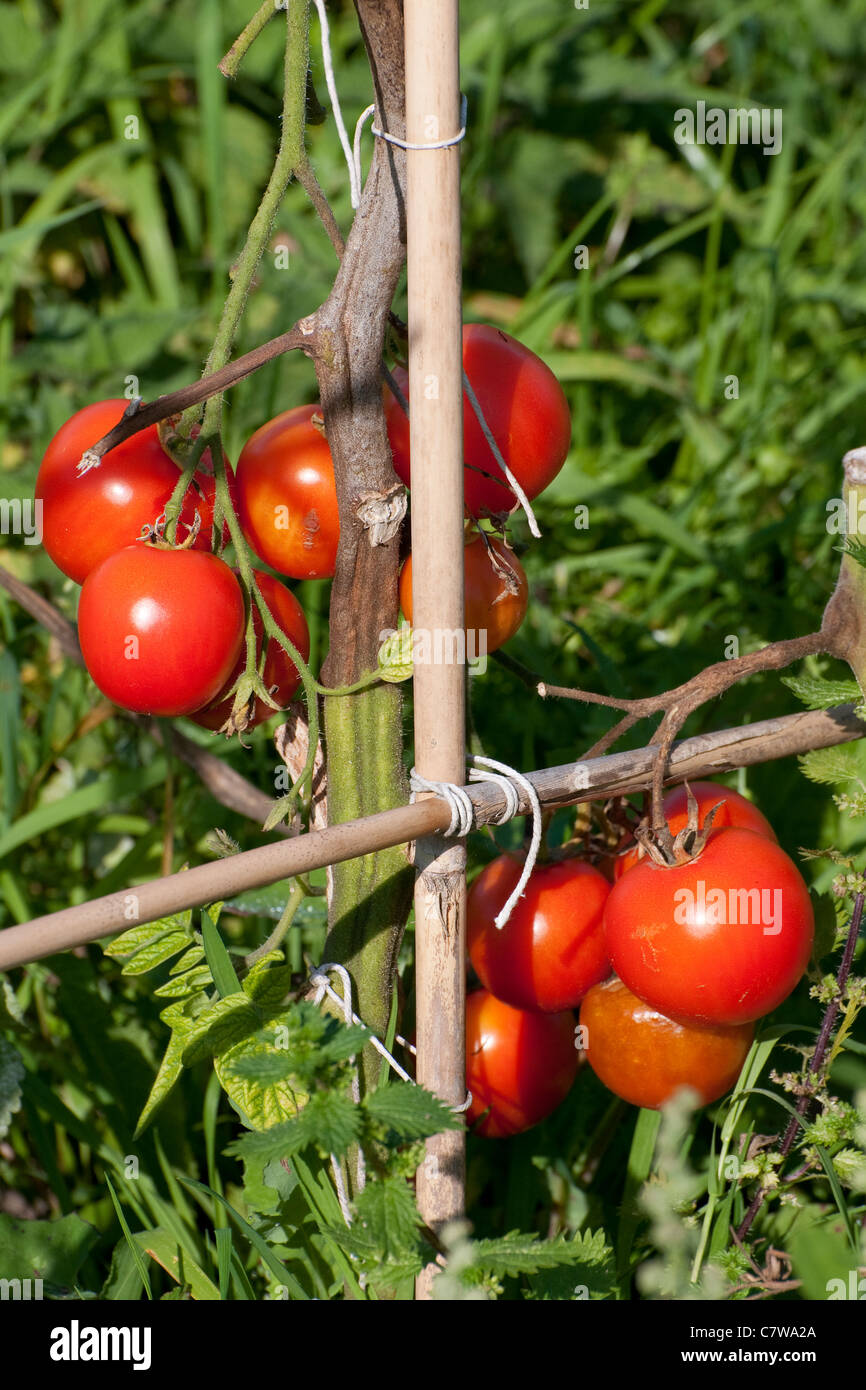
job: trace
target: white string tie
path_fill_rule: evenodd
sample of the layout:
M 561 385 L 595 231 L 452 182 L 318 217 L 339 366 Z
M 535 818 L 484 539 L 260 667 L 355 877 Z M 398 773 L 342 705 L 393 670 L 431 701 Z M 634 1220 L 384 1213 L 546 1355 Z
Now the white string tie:
M 522 896 L 535 865 L 542 834 L 542 813 L 539 797 L 531 781 L 523 774 L 510 766 L 487 757 L 476 755 L 467 759 L 472 765 L 469 776 L 471 782 L 492 781 L 500 787 L 505 797 L 505 808 L 491 823 L 504 824 L 519 813 L 520 798 L 518 788 L 524 791 L 531 807 L 533 827 L 530 843 L 519 879 L 513 891 L 495 919 L 494 924 L 500 931 L 509 920 L 517 902 Z M 419 791 L 430 792 L 446 801 L 451 812 L 451 820 L 443 835 L 464 838 L 475 826 L 475 806 L 465 789 L 454 784 L 423 779 L 413 766 L 410 772 L 411 801 L 415 801 L 415 793 Z
M 419 143 L 406 141 L 383 130 L 374 124 L 371 129 L 374 136 L 383 139 L 387 142 L 406 150 L 423 150 L 447 148 L 460 142 L 465 138 L 467 123 L 467 97 L 461 93 L 461 128 L 456 135 L 441 141 Z M 354 184 L 360 192 L 362 185 L 361 156 L 361 141 L 364 127 L 369 119 L 375 114 L 375 105 L 371 104 L 363 111 L 356 124 L 353 145 L 353 168 Z M 358 205 L 353 199 L 353 208 Z
M 330 43 L 330 35 L 325 0 L 314 0 L 320 21 L 321 43 L 326 83 L 339 136 L 348 168 L 349 173 L 351 204 L 353 209 L 357 209 L 360 203 L 361 186 L 359 161 L 354 157 L 342 115 L 334 72 Z
M 485 418 L 479 402 L 465 370 L 463 376 L 464 391 L 469 400 L 480 427 L 497 463 L 504 474 L 526 516 L 530 531 L 534 538 L 541 539 L 541 532 L 529 501 L 524 491 L 507 464 Z

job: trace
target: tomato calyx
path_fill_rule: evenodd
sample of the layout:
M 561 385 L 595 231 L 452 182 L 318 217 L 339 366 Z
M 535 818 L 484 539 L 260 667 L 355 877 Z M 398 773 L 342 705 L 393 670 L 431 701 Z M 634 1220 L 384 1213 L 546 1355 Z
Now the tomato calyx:
M 193 521 L 191 525 L 183 522 L 178 523 L 187 526 L 188 534 L 184 540 L 173 544 L 165 539 L 165 529 L 167 524 L 165 511 L 161 513 L 152 524 L 144 523 L 138 540 L 153 547 L 169 550 L 187 550 L 193 548 L 200 531 L 202 523 L 200 513 L 196 507 Z
M 720 801 L 707 811 L 702 828 L 699 824 L 699 805 L 689 785 L 685 783 L 687 796 L 688 818 L 686 825 L 674 836 L 666 822 L 659 829 L 654 829 L 646 816 L 635 829 L 634 834 L 639 846 L 654 863 L 661 867 L 672 867 L 684 865 L 696 859 L 703 851 L 711 834 L 714 818 L 724 803 Z

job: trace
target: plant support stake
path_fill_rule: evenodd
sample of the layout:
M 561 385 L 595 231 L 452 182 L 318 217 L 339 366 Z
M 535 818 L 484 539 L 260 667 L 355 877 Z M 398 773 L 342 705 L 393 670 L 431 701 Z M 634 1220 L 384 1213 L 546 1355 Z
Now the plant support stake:
M 428 780 L 461 784 L 465 781 L 465 662 L 435 660 L 444 647 L 442 636 L 464 627 L 461 264 L 459 143 L 440 145 L 460 132 L 458 0 L 407 0 L 405 7 L 408 304 L 413 595 L 413 619 L 416 630 L 430 634 L 428 661 L 416 661 L 414 676 L 415 763 L 418 773 Z M 417 1080 L 448 1104 L 458 1107 L 465 1099 L 465 842 L 426 837 L 417 841 L 415 867 Z M 425 1222 L 435 1230 L 464 1214 L 465 1138 L 461 1129 L 432 1137 L 416 1178 L 418 1205 Z M 431 1265 L 418 1277 L 417 1298 L 428 1299 L 436 1266 Z

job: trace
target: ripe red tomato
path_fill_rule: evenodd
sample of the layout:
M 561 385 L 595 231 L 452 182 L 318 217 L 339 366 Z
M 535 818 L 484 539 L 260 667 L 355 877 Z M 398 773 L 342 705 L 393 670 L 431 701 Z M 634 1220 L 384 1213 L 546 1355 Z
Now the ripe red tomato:
M 466 652 L 469 660 L 494 652 L 515 634 L 525 618 L 528 604 L 528 583 L 522 566 L 512 551 L 498 538 L 475 535 L 464 547 Z M 399 583 L 399 596 L 401 609 L 408 622 L 412 623 L 412 557 L 410 553 L 402 567 Z M 488 543 L 496 558 L 496 564 L 507 571 L 507 577 L 498 571 L 488 552 Z
M 501 330 L 491 325 L 470 324 L 463 327 L 463 366 L 491 432 L 506 463 L 530 500 L 548 486 L 564 463 L 570 443 L 571 425 L 568 403 L 556 377 L 535 353 Z M 467 512 L 474 517 L 509 513 L 518 503 L 486 439 L 468 397 L 464 394 L 464 495 Z M 396 397 L 387 389 L 385 393 L 386 421 L 396 474 L 410 486 L 409 422 Z M 408 372 L 398 366 L 393 374 L 401 391 L 408 401 Z
M 254 574 L 265 602 L 280 629 L 288 636 L 305 661 L 309 658 L 310 644 L 309 631 L 304 611 L 294 594 L 270 574 L 256 570 Z M 287 706 L 300 683 L 300 677 L 296 667 L 283 648 L 272 639 L 268 645 L 263 677 L 266 688 L 278 687 L 272 694 L 283 709 Z M 199 725 L 215 731 L 223 726 L 231 713 L 234 697 L 229 692 L 245 668 L 245 644 L 242 645 L 237 663 L 217 699 L 190 717 Z M 277 712 L 258 697 L 246 728 L 253 728 Z M 261 655 L 263 632 L 262 620 L 258 608 L 253 606 L 253 621 L 256 638 L 257 662 Z
M 466 1083 L 473 1096 L 467 1119 L 472 1123 L 488 1112 L 475 1131 L 484 1137 L 497 1138 L 517 1134 L 540 1122 L 560 1104 L 570 1090 L 579 1067 L 572 1013 L 546 1014 L 515 1009 L 500 1001 L 484 989 L 471 993 L 466 1002 Z
M 60 570 L 79 584 L 109 555 L 138 539 L 144 526 L 153 524 L 164 510 L 179 479 L 179 469 L 161 446 L 156 425 L 138 433 L 105 455 L 99 466 L 78 477 L 76 467 L 84 451 L 117 424 L 129 402 L 122 398 L 93 403 L 74 414 L 59 430 L 48 445 L 37 476 L 35 496 L 43 505 L 42 527 L 44 548 Z M 177 538 L 184 539 L 198 509 L 202 524 L 194 548 L 210 550 L 214 484 L 208 451 L 184 501 Z
M 713 830 L 729 827 L 749 829 L 776 842 L 777 838 L 771 824 L 756 806 L 735 790 L 710 781 L 689 783 L 698 805 L 698 824 L 702 829 L 708 812 L 715 806 L 719 806 L 712 823 Z M 674 836 L 688 824 L 688 799 L 685 784 L 673 788 L 666 795 L 663 802 L 664 815 Z M 614 879 L 618 879 L 644 857 L 642 849 L 636 845 L 629 852 L 612 858 Z
M 677 1021 L 731 1025 L 757 1019 L 778 1006 L 792 992 L 807 966 L 814 933 L 813 911 L 806 884 L 793 862 L 775 842 L 750 830 L 730 828 L 711 833 L 704 850 L 688 864 L 667 868 L 645 859 L 614 884 L 604 911 L 605 937 L 614 971 L 638 997 Z
M 753 1039 L 754 1022 L 703 1027 L 678 1023 L 641 1001 L 615 976 L 589 990 L 580 1008 L 580 1026 L 585 1029 L 586 1058 L 603 1085 L 630 1104 L 657 1110 L 683 1086 L 693 1087 L 705 1106 L 725 1094 L 735 1083 Z
M 519 1008 L 555 1013 L 576 1007 L 591 986 L 606 978 L 611 970 L 603 933 L 603 911 L 611 887 L 594 867 L 576 858 L 536 866 L 507 923 L 499 930 L 493 921 L 518 882 L 523 860 L 506 854 L 490 863 L 473 883 L 467 899 L 468 946 L 471 962 L 482 984 L 501 1000 Z
M 298 578 L 328 578 L 334 575 L 340 528 L 332 458 L 325 436 L 311 423 L 314 414 L 320 414 L 321 406 L 307 405 L 282 413 L 258 429 L 247 441 L 241 453 L 236 470 L 240 521 L 247 539 L 258 556 L 283 575 Z
M 202 707 L 222 689 L 239 656 L 244 630 L 243 594 L 231 570 L 221 559 L 209 553 L 138 544 L 118 550 L 88 575 L 81 590 L 78 615 L 79 637 L 85 664 L 97 687 L 114 703 L 134 711 L 166 716 L 186 715 Z

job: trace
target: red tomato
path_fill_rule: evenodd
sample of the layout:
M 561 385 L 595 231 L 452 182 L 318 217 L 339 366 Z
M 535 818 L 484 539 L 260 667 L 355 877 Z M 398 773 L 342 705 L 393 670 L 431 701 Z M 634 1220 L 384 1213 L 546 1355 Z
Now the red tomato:
M 519 1008 L 555 1013 L 576 1007 L 591 986 L 606 978 L 610 971 L 603 929 L 603 910 L 611 887 L 594 867 L 576 858 L 536 866 L 507 923 L 499 930 L 493 921 L 516 885 L 523 867 L 520 859 L 505 854 L 488 865 L 471 886 L 467 902 L 468 945 L 471 962 L 483 985 L 501 1000 Z
M 515 1009 L 498 1000 L 485 989 L 471 993 L 466 1002 L 466 1083 L 473 1096 L 467 1119 L 472 1123 L 488 1112 L 475 1131 L 484 1137 L 497 1138 L 517 1134 L 541 1121 L 559 1105 L 571 1088 L 579 1066 L 572 1013 L 544 1014 Z
M 290 639 L 305 661 L 309 658 L 310 643 L 309 631 L 304 611 L 293 593 L 272 576 L 262 571 L 253 571 L 263 597 L 278 626 Z M 300 683 L 300 677 L 296 667 L 282 647 L 276 641 L 269 641 L 263 676 L 266 688 L 278 687 L 272 694 L 283 709 L 287 706 Z M 245 668 L 246 644 L 242 643 L 240 656 L 222 691 L 214 702 L 191 716 L 195 723 L 212 730 L 219 730 L 231 714 L 234 698 L 228 693 Z M 257 697 L 252 716 L 245 727 L 253 728 L 277 712 Z M 257 662 L 261 655 L 263 627 L 258 607 L 253 607 L 253 621 L 256 638 Z
M 231 570 L 220 558 L 208 553 L 138 544 L 119 549 L 88 575 L 82 588 L 78 614 L 79 637 L 85 664 L 97 687 L 114 703 L 134 711 L 166 716 L 186 715 L 202 707 L 222 689 L 236 662 L 243 641 L 244 607 L 242 592 Z
M 319 405 L 307 405 L 285 412 L 259 428 L 244 445 L 236 469 L 240 521 L 245 534 L 256 554 L 280 573 L 296 578 L 326 578 L 334 576 L 340 529 L 332 456 L 323 434 L 311 423 L 313 415 L 322 412 Z
M 604 919 L 606 941 L 614 971 L 638 997 L 677 1021 L 732 1025 L 756 1019 L 776 1008 L 793 990 L 808 965 L 815 923 L 808 889 L 796 866 L 778 845 L 748 829 L 730 828 L 712 832 L 700 856 L 684 865 L 666 868 L 645 859 L 616 882 L 606 903 Z
M 528 584 L 524 570 L 516 556 L 504 543 L 493 537 L 486 538 L 500 565 L 508 571 L 508 579 L 498 572 L 488 552 L 488 545 L 479 534 L 464 546 L 466 650 L 468 659 L 472 660 L 495 651 L 515 634 L 525 618 L 528 604 Z M 401 609 L 408 622 L 412 623 L 412 558 L 410 553 L 402 567 L 399 583 L 399 596 Z
M 607 1088 L 631 1104 L 650 1109 L 658 1109 L 682 1087 L 689 1086 L 698 1092 L 703 1106 L 727 1093 L 735 1083 L 752 1042 L 755 1027 L 752 1022 L 729 1026 L 699 1027 L 677 1023 L 640 1000 L 615 976 L 589 990 L 580 1008 L 580 1025 L 585 1031 L 585 1055 L 594 1072 Z
M 569 448 L 571 429 L 569 408 L 561 385 L 545 363 L 530 350 L 495 326 L 472 324 L 463 327 L 463 366 L 491 432 L 506 463 L 530 500 L 547 487 L 562 467 Z M 511 512 L 518 503 L 486 439 L 468 397 L 464 394 L 464 495 L 467 512 L 474 517 Z M 410 486 L 409 420 L 396 398 L 388 389 L 385 393 L 386 421 L 396 474 Z M 408 372 L 398 366 L 393 374 L 401 391 L 408 401 Z
M 713 830 L 729 827 L 749 829 L 776 842 L 777 838 L 770 823 L 757 807 L 736 791 L 717 783 L 700 781 L 689 784 L 698 805 L 698 824 L 702 829 L 708 812 L 715 806 L 719 806 L 712 823 Z M 665 796 L 663 803 L 664 814 L 672 834 L 675 835 L 688 824 L 688 804 L 686 786 L 682 785 L 674 788 Z M 643 859 L 644 854 L 638 845 L 627 853 L 613 858 L 613 871 L 615 880 Z
M 43 547 L 60 570 L 79 584 L 109 555 L 137 540 L 145 525 L 152 525 L 164 510 L 179 479 L 179 469 L 161 446 L 156 425 L 141 431 L 106 454 L 100 464 L 79 477 L 75 469 L 83 453 L 118 422 L 129 402 L 122 398 L 93 403 L 74 414 L 53 437 L 44 455 L 36 481 L 35 496 L 43 504 Z M 213 512 L 213 480 L 208 451 L 184 501 L 178 539 L 184 538 L 198 508 L 203 523 L 194 548 L 210 550 Z

